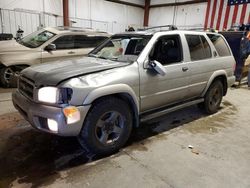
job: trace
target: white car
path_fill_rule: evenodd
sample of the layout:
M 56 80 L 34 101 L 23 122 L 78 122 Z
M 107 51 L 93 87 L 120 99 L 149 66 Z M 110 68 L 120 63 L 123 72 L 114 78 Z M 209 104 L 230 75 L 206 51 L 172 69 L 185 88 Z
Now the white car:
M 82 56 L 87 54 L 95 47 L 110 36 L 107 33 L 103 32 L 94 31 L 90 29 L 73 28 L 65 27 L 57 27 L 53 28 L 46 28 L 30 34 L 19 41 L 12 40 L 10 41 L 0 41 L 0 82 L 3 87 L 16 87 L 16 75 L 23 69 L 29 66 L 41 63 L 58 60 L 64 60 L 71 59 L 75 57 Z

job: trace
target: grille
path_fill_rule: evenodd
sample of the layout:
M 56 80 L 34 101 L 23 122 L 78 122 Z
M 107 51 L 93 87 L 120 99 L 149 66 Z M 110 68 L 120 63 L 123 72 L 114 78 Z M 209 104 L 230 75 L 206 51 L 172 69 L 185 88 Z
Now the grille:
M 27 79 L 23 77 L 20 77 L 19 79 L 19 83 L 18 88 L 21 93 L 32 99 L 33 99 L 34 84 L 33 81 Z

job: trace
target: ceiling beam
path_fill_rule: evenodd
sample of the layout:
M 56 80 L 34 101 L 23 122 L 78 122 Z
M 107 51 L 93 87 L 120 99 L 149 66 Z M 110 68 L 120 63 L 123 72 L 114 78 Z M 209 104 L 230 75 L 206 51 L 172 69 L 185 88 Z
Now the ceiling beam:
M 150 8 L 166 7 L 171 6 L 176 6 L 185 5 L 194 4 L 208 2 L 208 0 L 189 0 L 191 1 L 180 2 L 172 3 L 168 3 L 160 4 L 150 5 Z
M 107 1 L 120 4 L 131 6 L 140 8 L 144 9 L 144 6 L 139 4 L 133 3 L 128 2 L 120 0 L 105 0 Z

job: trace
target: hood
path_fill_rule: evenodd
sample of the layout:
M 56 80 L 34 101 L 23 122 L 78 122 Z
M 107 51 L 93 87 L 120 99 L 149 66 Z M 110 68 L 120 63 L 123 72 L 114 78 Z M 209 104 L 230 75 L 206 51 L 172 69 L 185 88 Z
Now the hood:
M 14 40 L 10 40 L 8 41 L 0 41 L 0 54 L 2 54 L 8 52 L 17 52 L 30 50 L 30 48 L 28 48 L 20 44 Z
M 68 79 L 79 76 L 96 72 L 107 70 L 114 68 L 125 66 L 126 66 L 130 63 L 120 62 L 116 62 L 114 61 L 95 58 L 89 57 L 83 57 L 85 58 L 71 60 L 67 61 L 57 61 L 39 65 L 33 66 L 25 69 L 21 72 L 21 76 L 23 76 L 35 82 L 35 85 L 39 87 L 43 85 L 46 86 L 55 86 L 59 84 L 61 82 Z

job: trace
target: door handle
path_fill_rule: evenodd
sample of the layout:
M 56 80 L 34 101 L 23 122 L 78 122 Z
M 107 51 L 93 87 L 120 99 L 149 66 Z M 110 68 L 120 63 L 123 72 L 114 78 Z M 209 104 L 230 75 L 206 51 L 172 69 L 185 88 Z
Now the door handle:
M 69 54 L 75 54 L 75 52 L 71 51 L 69 52 L 67 53 Z
M 182 67 L 182 71 L 185 72 L 188 70 L 188 67 Z

